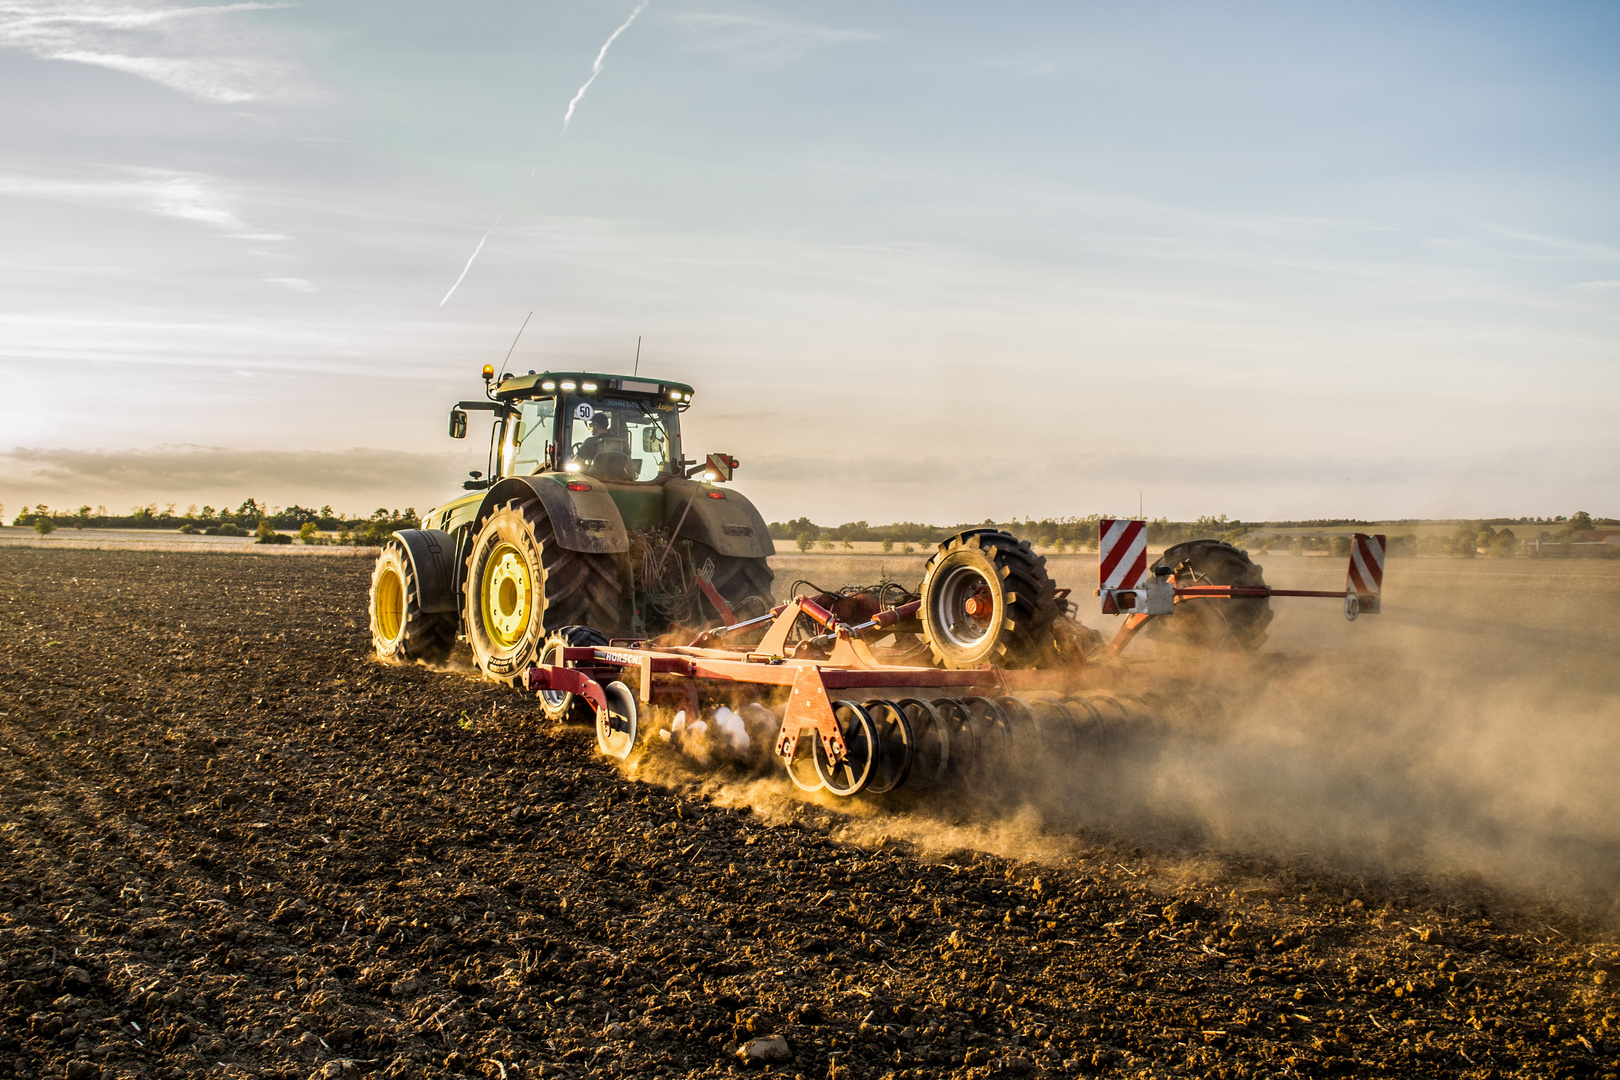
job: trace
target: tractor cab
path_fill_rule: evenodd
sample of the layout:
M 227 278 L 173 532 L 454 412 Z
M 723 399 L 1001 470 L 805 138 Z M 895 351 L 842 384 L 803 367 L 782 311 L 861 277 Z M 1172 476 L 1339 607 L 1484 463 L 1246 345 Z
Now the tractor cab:
M 649 483 L 683 475 L 678 418 L 692 400 L 692 390 L 688 385 L 589 373 L 546 373 L 506 378 L 493 385 L 490 404 L 496 414 L 491 447 L 490 474 L 484 485 L 505 477 L 557 472 L 588 475 L 611 483 Z M 486 407 L 484 403 L 465 402 L 457 408 Z
M 683 459 L 679 418 L 692 402 L 693 390 L 688 384 L 591 372 L 545 372 L 494 379 L 493 368 L 486 368 L 486 401 L 462 401 L 451 410 L 449 433 L 459 439 L 467 435 L 467 412 L 474 410 L 494 413 L 487 470 L 476 472 L 462 486 L 470 492 L 486 492 L 509 480 L 543 476 L 583 492 L 594 488 L 610 496 L 625 527 L 632 530 L 656 529 L 665 523 L 668 484 L 691 475 L 698 462 Z M 440 529 L 469 524 L 484 500 L 475 494 L 435 509 Z

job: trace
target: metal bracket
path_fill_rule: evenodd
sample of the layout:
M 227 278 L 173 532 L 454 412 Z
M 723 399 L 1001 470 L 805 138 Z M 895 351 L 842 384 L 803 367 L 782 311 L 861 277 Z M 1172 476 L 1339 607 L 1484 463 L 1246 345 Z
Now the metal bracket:
M 832 711 L 826 688 L 818 668 L 809 663 L 797 669 L 775 749 L 776 754 L 791 764 L 794 759 L 802 729 L 811 726 L 818 732 L 832 762 L 841 762 L 847 753 L 847 748 Z
M 803 609 L 801 600 L 796 599 L 784 607 L 765 634 L 755 651 L 775 656 L 785 656 L 785 642 Z
M 525 687 L 532 692 L 551 690 L 571 693 L 583 697 L 591 703 L 599 715 L 607 709 L 605 695 L 600 685 L 583 672 L 570 668 L 536 665 L 526 670 L 524 678 Z

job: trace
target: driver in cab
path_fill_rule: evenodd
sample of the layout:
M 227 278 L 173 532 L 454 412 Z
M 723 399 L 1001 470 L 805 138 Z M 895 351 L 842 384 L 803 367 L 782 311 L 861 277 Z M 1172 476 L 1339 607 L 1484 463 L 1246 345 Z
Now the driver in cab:
M 628 453 L 628 446 L 625 440 L 610 431 L 610 416 L 605 411 L 598 411 L 593 414 L 591 421 L 591 435 L 584 440 L 577 453 L 578 458 L 588 466 L 600 455 L 606 453 Z

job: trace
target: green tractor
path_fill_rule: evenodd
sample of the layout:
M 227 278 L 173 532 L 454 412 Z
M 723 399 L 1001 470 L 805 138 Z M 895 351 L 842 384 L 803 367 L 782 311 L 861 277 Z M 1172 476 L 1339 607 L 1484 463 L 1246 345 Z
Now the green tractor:
M 758 616 L 772 608 L 772 542 L 757 508 L 736 492 L 722 487 L 739 463 L 727 454 L 710 454 L 703 462 L 683 457 L 679 418 L 694 397 L 691 386 L 666 380 L 585 372 L 552 372 L 495 378 L 493 368 L 485 366 L 486 400 L 460 402 L 450 412 L 449 435 L 465 439 L 470 410 L 494 414 L 488 468 L 472 472 L 464 495 L 424 513 L 421 528 L 395 532 L 374 567 L 370 597 L 370 623 L 374 649 L 383 659 L 443 661 L 463 636 L 480 670 L 490 679 L 515 684 L 552 648 L 606 643 L 610 637 L 641 638 Z

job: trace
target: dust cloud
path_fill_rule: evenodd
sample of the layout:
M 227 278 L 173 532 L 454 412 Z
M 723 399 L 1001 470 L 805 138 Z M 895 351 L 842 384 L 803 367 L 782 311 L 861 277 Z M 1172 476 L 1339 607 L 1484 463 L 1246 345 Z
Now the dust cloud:
M 903 839 L 944 854 L 981 851 L 1039 861 L 1108 860 L 1139 846 L 1201 875 L 1252 857 L 1367 883 L 1417 882 L 1431 890 L 1554 906 L 1574 915 L 1620 925 L 1620 815 L 1614 812 L 1620 769 L 1620 667 L 1613 658 L 1620 603 L 1620 563 L 1411 560 L 1390 564 L 1383 614 L 1347 625 L 1337 603 L 1278 599 L 1269 642 L 1253 657 L 1179 655 L 1145 640 L 1115 693 L 1141 706 L 1073 755 L 1015 744 L 950 787 L 922 796 L 892 795 L 845 800 L 799 792 L 761 755 L 709 758 L 700 772 L 689 755 L 654 753 L 635 767 L 645 779 L 696 784 L 720 803 L 747 806 L 777 822 L 807 813 L 835 815 L 846 837 L 874 844 Z M 1340 561 L 1294 557 L 1266 560 L 1267 581 L 1290 588 L 1342 588 Z M 1094 562 L 1054 559 L 1054 576 L 1083 596 Z

